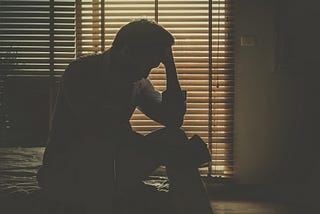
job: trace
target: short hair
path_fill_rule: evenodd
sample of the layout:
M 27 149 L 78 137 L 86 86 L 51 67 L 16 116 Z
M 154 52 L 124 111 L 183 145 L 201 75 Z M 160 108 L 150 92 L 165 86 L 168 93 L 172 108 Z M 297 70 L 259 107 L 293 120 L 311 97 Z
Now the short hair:
M 172 46 L 174 43 L 174 38 L 172 34 L 161 26 L 155 22 L 147 19 L 139 19 L 131 22 L 121 27 L 116 36 L 111 46 L 115 48 L 120 48 L 124 46 L 128 46 L 131 49 L 138 52 L 148 50 L 157 50 Z

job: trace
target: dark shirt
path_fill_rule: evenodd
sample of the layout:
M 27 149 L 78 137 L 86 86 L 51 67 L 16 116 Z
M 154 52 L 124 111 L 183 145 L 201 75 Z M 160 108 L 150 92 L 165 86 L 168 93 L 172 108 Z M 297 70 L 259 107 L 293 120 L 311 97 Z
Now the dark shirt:
M 129 121 L 136 107 L 152 119 L 166 126 L 181 126 L 186 109 L 185 98 L 175 95 L 171 95 L 167 102 L 163 102 L 165 98 L 161 93 L 155 90 L 149 79 L 141 79 L 131 84 L 125 85 L 120 83 L 121 79 L 112 76 L 111 67 L 111 58 L 110 51 L 107 51 L 102 54 L 94 55 L 81 58 L 71 63 L 66 70 L 62 79 L 55 105 L 51 129 L 49 135 L 43 161 L 44 165 L 50 166 L 57 168 L 65 166 L 65 163 L 75 148 L 86 139 L 96 139 L 90 141 L 90 146 L 94 146 L 95 143 L 109 144 L 108 150 L 110 157 L 117 143 L 123 143 L 129 139 L 137 135 L 132 129 Z

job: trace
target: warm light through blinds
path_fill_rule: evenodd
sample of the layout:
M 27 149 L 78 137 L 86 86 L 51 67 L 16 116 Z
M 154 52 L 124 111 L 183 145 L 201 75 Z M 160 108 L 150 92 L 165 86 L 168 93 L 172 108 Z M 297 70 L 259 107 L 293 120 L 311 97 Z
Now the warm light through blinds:
M 0 50 L 1 64 L 0 68 L 2 72 L 10 72 L 10 74 L 27 75 L 44 75 L 61 73 L 70 61 L 75 58 L 75 5 L 74 0 L 8 0 L 6 1 L 0 0 Z
M 233 26 L 232 7 L 232 0 L 218 0 L 212 1 L 194 0 L 36 0 L 1 0 L 0 15 L 0 54 L 1 60 L 0 69 L 23 75 L 38 75 L 49 76 L 53 79 L 61 74 L 72 59 L 89 54 L 102 52 L 110 47 L 116 33 L 121 26 L 137 18 L 148 18 L 156 21 L 170 31 L 176 39 L 176 43 L 173 48 L 178 74 L 182 89 L 187 90 L 187 108 L 183 128 L 190 138 L 194 133 L 200 135 L 208 145 L 212 154 L 212 162 L 210 166 L 200 169 L 203 175 L 218 176 L 229 178 L 233 176 L 233 152 L 232 148 L 234 83 L 233 70 L 233 39 L 232 30 Z M 149 119 L 137 110 L 132 118 L 131 123 L 134 129 L 140 133 L 145 134 L 161 126 Z M 161 67 L 152 71 L 150 77 L 157 90 L 165 91 L 165 69 Z M 51 91 L 51 102 L 54 98 L 54 93 Z
M 123 25 L 136 18 L 148 18 L 156 21 L 170 31 L 176 39 L 176 43 L 174 47 L 174 54 L 180 82 L 183 89 L 188 91 L 187 108 L 183 128 L 189 136 L 196 134 L 200 135 L 209 145 L 212 155 L 212 164 L 207 168 L 202 168 L 200 172 L 213 176 L 232 177 L 233 171 L 232 139 L 233 123 L 233 65 L 231 0 L 208 1 L 182 0 L 142 0 L 138 1 L 118 0 L 79 0 L 77 5 L 77 56 L 103 51 L 109 48 L 117 31 Z M 140 133 L 145 134 L 161 126 L 148 118 L 137 110 L 130 121 L 134 129 Z M 165 69 L 161 67 L 153 70 L 150 77 L 157 90 L 165 91 Z M 104 28 L 104 33 L 100 30 Z M 105 41 L 104 46 L 101 42 Z

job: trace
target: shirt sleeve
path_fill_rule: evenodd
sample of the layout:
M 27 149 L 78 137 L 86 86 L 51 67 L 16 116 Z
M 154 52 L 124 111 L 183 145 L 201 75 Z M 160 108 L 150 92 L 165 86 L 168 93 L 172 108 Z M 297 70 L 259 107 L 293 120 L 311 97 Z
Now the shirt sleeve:
M 175 126 L 180 127 L 183 122 L 183 117 L 186 111 L 186 101 L 185 97 L 183 97 L 182 93 L 169 93 L 166 91 L 162 93 L 156 90 L 152 84 L 149 79 L 142 79 L 140 88 L 137 100 L 137 108 L 150 118 L 166 126 Z

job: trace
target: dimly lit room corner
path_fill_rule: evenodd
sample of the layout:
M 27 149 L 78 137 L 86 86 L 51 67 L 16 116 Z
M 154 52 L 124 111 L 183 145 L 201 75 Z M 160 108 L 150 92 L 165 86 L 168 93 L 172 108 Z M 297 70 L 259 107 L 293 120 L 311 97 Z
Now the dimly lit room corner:
M 234 137 L 235 175 L 234 179 L 236 186 L 228 194 L 243 197 L 289 202 L 292 206 L 298 205 L 302 209 L 297 213 L 313 213 L 318 200 L 319 184 L 319 159 L 317 147 L 319 140 L 319 101 L 317 97 L 320 90 L 318 66 L 319 56 L 319 30 L 316 26 L 320 15 L 316 8 L 316 1 L 262 1 L 241 0 L 235 2 L 236 39 L 235 48 L 235 124 Z M 315 207 L 307 207 L 310 203 Z

